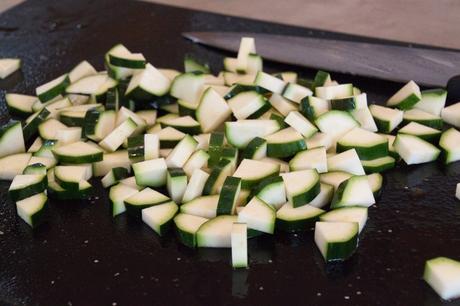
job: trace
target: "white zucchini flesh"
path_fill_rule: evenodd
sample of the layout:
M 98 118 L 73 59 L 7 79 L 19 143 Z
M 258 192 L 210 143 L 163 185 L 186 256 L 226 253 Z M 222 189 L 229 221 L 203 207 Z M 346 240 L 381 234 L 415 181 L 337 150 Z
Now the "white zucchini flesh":
M 286 201 L 286 192 L 284 183 L 283 178 L 281 176 L 268 178 L 262 181 L 257 187 L 256 192 L 256 196 L 264 202 L 266 203 L 276 210 L 280 208 Z
M 225 83 L 223 83 L 227 86 L 232 86 L 236 84 L 246 85 L 250 85 L 254 84 L 254 82 L 256 75 L 251 73 L 252 74 L 242 74 L 230 72 L 223 72 L 223 75 Z
M 41 137 L 46 140 L 46 139 L 51 140 L 56 138 L 57 131 L 61 129 L 65 129 L 68 127 L 59 121 L 51 118 L 52 119 L 48 119 L 39 125 L 38 129 L 40 137 Z
M 130 197 L 138 192 L 138 189 L 127 185 L 122 183 L 120 183 L 116 185 L 111 187 L 109 193 L 109 198 L 112 203 L 112 215 L 113 217 L 126 211 L 126 206 L 125 208 L 124 200 Z
M 319 147 L 323 147 L 327 150 L 332 147 L 334 141 L 331 135 L 325 133 L 319 132 L 313 135 L 313 136 L 306 140 L 306 145 L 308 149 L 318 148 Z
M 342 208 L 334 209 L 320 216 L 320 221 L 333 222 L 355 222 L 359 224 L 359 232 L 361 232 L 366 224 L 368 216 L 368 207 L 344 207 Z
M 154 159 L 136 163 L 132 165 L 133 170 L 136 178 L 136 183 L 141 186 L 158 187 L 162 186 L 166 184 L 167 170 L 167 166 L 166 162 L 164 158 L 157 158 L 159 159 Z
M 330 185 L 334 187 L 334 190 L 338 190 L 337 189 L 342 182 L 347 180 L 348 179 L 353 175 L 349 173 L 341 171 L 329 171 L 331 172 L 320 174 L 320 179 L 321 183 L 324 183 Z
M 0 158 L 6 156 L 11 155 L 17 153 L 21 153 L 25 152 L 25 145 L 22 127 L 21 122 L 17 121 L 13 121 L 4 126 L 0 128 Z
M 298 84 L 292 83 L 288 83 L 284 89 L 282 94 L 284 98 L 285 98 L 296 103 L 300 104 L 301 100 L 304 98 L 313 94 L 313 92 L 309 89 L 305 87 Z
M 254 54 L 256 53 L 255 42 L 254 38 L 250 37 L 242 37 L 241 40 L 239 49 L 236 60 L 236 68 L 237 72 L 241 72 L 244 73 L 247 71 L 248 67 L 248 60 L 249 54 Z
M 199 149 L 194 152 L 187 161 L 184 165 L 183 168 L 184 172 L 186 173 L 188 177 L 192 176 L 194 171 L 202 168 L 207 167 L 207 163 L 209 158 L 209 154 L 204 150 L 203 149 Z
M 167 203 L 152 206 L 148 208 L 142 209 L 142 218 L 143 222 L 153 229 L 158 235 L 162 236 L 166 230 L 165 226 L 171 221 L 177 212 L 179 208 L 178 208 L 177 204 L 171 201 Z
M 424 163 L 433 161 L 437 159 L 440 153 L 440 150 L 429 142 L 425 141 L 418 137 L 411 135 L 399 134 L 396 138 L 393 145 L 396 151 L 401 157 L 408 165 Z
M 318 208 L 322 208 L 331 203 L 331 201 L 333 197 L 334 191 L 334 187 L 330 185 L 324 183 L 320 183 L 320 191 L 318 195 L 310 202 L 306 205 L 304 206 L 310 206 Z
M 96 94 L 101 87 L 105 84 L 109 78 L 106 74 L 102 74 L 98 73 L 100 74 L 90 75 L 82 78 L 76 81 L 70 85 L 66 88 L 66 93 L 70 94 L 74 94 L 91 95 Z
M 305 138 L 308 139 L 315 134 L 318 130 L 312 123 L 299 112 L 297 111 L 291 111 L 284 120 L 284 121 L 298 132 Z
M 402 122 L 404 113 L 403 111 L 382 106 L 373 104 L 369 106 L 369 110 L 376 121 L 376 123 L 380 132 L 389 133 L 392 131 Z
M 335 155 L 327 159 L 328 171 L 342 171 L 350 173 L 356 175 L 364 175 L 365 173 L 362 165 L 358 155 L 355 149 L 351 149 L 344 152 Z
M 32 108 L 34 104 L 38 101 L 38 98 L 34 96 L 25 95 L 21 94 L 8 93 L 6 94 L 5 95 L 5 99 L 11 114 L 25 115 L 34 113 Z
M 276 77 L 261 71 L 259 71 L 256 76 L 255 81 L 254 79 L 254 84 L 259 86 L 267 90 L 272 92 L 272 93 L 280 95 L 287 84 L 282 80 Z
M 399 128 L 398 133 L 419 136 L 436 134 L 440 134 L 442 132 L 441 131 L 425 125 L 415 122 L 411 122 L 406 125 L 400 129 Z
M 442 110 L 441 115 L 442 118 L 445 122 L 458 128 L 460 128 L 460 102 L 453 104 L 446 107 Z
M 228 122 L 225 123 L 225 135 L 227 140 L 231 145 L 236 147 L 240 149 L 246 147 L 249 142 L 253 139 L 257 137 L 263 137 L 274 133 L 280 129 L 280 124 L 275 120 L 238 120 L 240 121 Z
M 265 158 L 260 159 L 260 161 L 274 164 L 278 165 L 280 170 L 279 169 L 280 173 L 285 173 L 289 172 L 289 167 L 288 163 L 280 159 L 268 157 L 263 157 Z
M 334 99 L 338 99 L 353 96 L 353 85 L 351 84 L 343 84 L 339 85 L 330 86 L 316 87 L 315 90 L 315 96 L 322 99 L 329 100 Z
M 21 68 L 21 61 L 20 59 L 10 58 L 3 58 L 1 59 L 0 60 L 0 79 L 4 79 L 6 78 Z
M 127 138 L 133 134 L 138 126 L 130 117 L 127 120 L 118 126 L 103 139 L 98 143 L 102 148 L 110 152 L 116 151 L 124 142 Z
M 397 92 L 387 101 L 387 106 L 393 106 L 402 109 L 409 109 L 418 102 L 421 98 L 421 94 L 420 89 L 414 81 L 410 81 L 405 85 Z
M 338 139 L 352 129 L 359 126 L 359 123 L 348 113 L 344 111 L 333 110 L 320 115 L 315 121 L 316 126 L 318 127 L 320 131 L 329 135 L 334 139 Z
M 137 88 L 139 88 L 144 91 L 152 95 L 157 96 L 161 96 L 167 93 L 171 85 L 171 81 L 153 66 L 151 64 L 147 64 L 143 70 L 135 74 L 130 81 L 130 82 L 126 91 L 126 95 L 128 95 Z
M 377 132 L 378 130 L 377 126 L 371 112 L 370 111 L 368 107 L 364 107 L 362 108 L 356 109 L 351 111 L 350 113 L 356 121 L 360 124 L 361 128 L 365 129 L 371 132 Z
M 242 120 L 248 118 L 262 107 L 267 103 L 264 97 L 260 94 L 254 91 L 246 91 L 238 94 L 233 97 L 227 101 L 228 105 L 230 108 L 233 114 L 238 120 Z
M 291 171 L 294 171 L 310 169 L 316 169 L 320 173 L 324 173 L 328 172 L 327 160 L 326 149 L 325 147 L 316 147 L 318 148 L 309 149 L 298 153 L 293 157 L 289 163 L 289 167 Z
M 247 225 L 243 223 L 233 223 L 231 233 L 232 262 L 233 268 L 246 268 L 248 265 L 247 239 Z
M 444 155 L 444 162 L 449 163 L 454 162 L 460 160 L 460 132 L 453 128 L 451 128 L 443 132 L 439 141 L 439 145 L 443 151 Z
M 45 206 L 47 202 L 47 197 L 45 193 L 41 193 L 34 195 L 25 199 L 16 202 L 17 215 L 29 225 L 33 227 L 36 225 L 33 216 L 41 211 Z
M 250 76 L 252 77 L 251 84 L 254 80 L 255 76 L 256 75 L 258 71 L 262 71 L 263 65 L 263 61 L 261 56 L 256 54 L 249 54 L 247 60 L 247 66 L 245 74 L 237 74 L 235 75 L 246 76 Z M 223 61 L 225 71 L 223 72 L 224 74 L 227 72 L 233 73 L 237 73 L 237 58 L 226 57 Z
M 121 150 L 116 152 L 104 153 L 103 156 L 103 160 L 98 162 L 93 163 L 93 169 L 94 173 L 93 174 L 97 177 L 104 176 L 113 168 L 119 167 L 123 167 L 130 171 L 131 163 L 127 150 Z
M 358 227 L 358 223 L 352 222 L 316 222 L 314 239 L 317 246 L 326 261 L 343 260 L 349 257 L 357 246 L 357 238 L 359 229 Z
M 269 100 L 269 101 L 272 107 L 275 109 L 284 116 L 287 116 L 290 112 L 298 110 L 298 105 L 286 99 L 282 96 L 279 94 L 273 93 Z
M 233 175 L 235 177 L 240 177 L 243 181 L 243 188 L 245 185 L 244 181 L 248 181 L 250 185 L 253 182 L 257 182 L 267 177 L 277 174 L 279 171 L 279 165 L 258 160 L 243 159 Z
M 320 178 L 318 172 L 314 169 L 310 169 L 308 170 L 303 170 L 286 173 L 281 174 L 285 185 L 288 201 L 292 203 L 294 207 L 299 207 L 307 204 L 313 200 L 320 192 Z
M 210 195 L 198 197 L 192 200 L 181 205 L 180 209 L 182 214 L 183 213 L 198 216 L 209 219 L 216 217 L 216 213 L 219 199 L 219 195 Z
M 136 130 L 135 130 L 134 134 L 137 134 L 144 130 L 147 124 L 145 120 L 141 117 L 132 111 L 123 106 L 124 107 L 121 107 L 117 113 L 115 125 L 117 127 L 123 123 L 128 119 L 131 119 L 137 126 Z
M 432 89 L 428 90 L 421 91 L 421 100 L 415 104 L 414 108 L 430 113 L 436 116 L 440 116 L 442 111 L 445 106 L 447 95 L 447 91 L 443 89 Z
M 171 85 L 170 94 L 174 97 L 178 99 L 186 101 L 189 103 L 198 104 L 200 96 L 201 96 L 205 82 L 204 75 L 197 75 L 193 73 L 185 73 L 180 75 L 175 78 Z
M 145 134 L 144 137 L 144 159 L 146 160 L 155 159 L 159 158 L 160 142 L 158 135 L 152 134 Z
M 449 258 L 443 257 L 438 257 L 426 261 L 425 266 L 423 278 L 436 292 L 442 299 L 446 300 L 450 300 L 455 299 L 460 297 L 460 262 Z
M 16 154 L 10 155 L 0 158 L 0 180 L 13 180 L 16 175 L 22 174 L 24 170 L 28 164 L 32 156 L 32 153 L 18 153 Z
M 273 234 L 275 229 L 276 212 L 273 208 L 256 196 L 248 203 L 244 207 L 238 214 L 238 222 L 247 224 L 248 228 L 271 234 Z
M 206 182 L 209 177 L 208 173 L 200 169 L 195 169 L 190 177 L 189 182 L 186 188 L 182 201 L 186 203 L 202 195 L 203 190 Z
M 231 114 L 231 107 L 213 88 L 208 88 L 203 94 L 199 105 L 196 111 L 197 120 L 200 124 L 202 132 L 206 133 L 210 132 L 214 130 L 224 122 Z
M 196 233 L 197 237 L 197 246 L 200 247 L 223 248 L 231 248 L 231 236 L 233 225 L 233 223 L 237 222 L 237 216 L 222 215 L 208 221 L 202 225 Z
M 138 185 L 137 184 L 134 176 L 130 176 L 132 177 L 128 177 L 119 181 L 119 183 L 130 187 L 135 189 L 139 191 L 143 189 L 143 187 Z
M 76 66 L 69 72 L 69 77 L 70 83 L 73 83 L 83 78 L 88 76 L 97 74 L 97 73 L 96 69 L 86 60 L 81 62 Z
M 145 110 L 137 111 L 136 114 L 137 115 L 144 120 L 147 126 L 153 126 L 156 122 L 157 114 L 157 110 L 153 109 L 148 109 L 150 110 Z
M 340 184 L 336 192 L 332 201 L 331 207 L 334 208 L 350 206 L 359 206 L 368 207 L 375 204 L 375 200 L 372 189 L 371 189 L 368 178 L 364 174 L 359 176 L 353 176 L 348 179 Z
M 82 132 L 82 128 L 80 127 L 68 127 L 68 128 L 60 130 L 58 130 L 55 136 L 59 144 L 69 144 L 77 142 L 81 139 Z
M 174 148 L 171 152 L 166 159 L 166 163 L 169 168 L 182 168 L 195 150 L 198 143 L 192 136 L 186 135 Z

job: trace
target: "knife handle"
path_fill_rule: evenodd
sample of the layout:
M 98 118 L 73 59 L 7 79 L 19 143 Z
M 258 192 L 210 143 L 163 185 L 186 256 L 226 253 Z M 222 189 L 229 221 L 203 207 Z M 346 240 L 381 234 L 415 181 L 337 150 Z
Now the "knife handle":
M 453 76 L 455 77 L 450 78 L 447 84 L 446 88 L 447 92 L 447 96 L 446 105 L 456 104 L 454 103 L 460 102 L 460 75 Z

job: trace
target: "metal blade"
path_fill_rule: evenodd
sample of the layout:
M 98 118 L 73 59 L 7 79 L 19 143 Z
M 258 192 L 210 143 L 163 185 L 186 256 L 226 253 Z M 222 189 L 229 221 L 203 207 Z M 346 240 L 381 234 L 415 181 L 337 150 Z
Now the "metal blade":
M 445 86 L 449 78 L 460 73 L 460 52 L 406 47 L 368 43 L 279 35 L 236 32 L 190 32 L 182 35 L 194 42 L 231 51 L 238 51 L 241 37 L 249 36 L 255 38 L 257 51 L 263 58 L 279 62 L 332 71 L 401 82 L 413 80 L 419 84 L 429 86 Z

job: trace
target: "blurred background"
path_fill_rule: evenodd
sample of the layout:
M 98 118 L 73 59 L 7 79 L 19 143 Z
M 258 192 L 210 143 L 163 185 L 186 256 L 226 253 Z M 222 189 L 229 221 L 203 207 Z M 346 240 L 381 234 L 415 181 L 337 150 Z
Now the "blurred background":
M 277 23 L 320 29 L 372 37 L 460 49 L 460 0 L 387 0 L 383 1 L 365 0 L 256 0 L 251 1 L 243 0 L 142 0 L 148 2 L 152 2 L 229 15 L 249 18 Z M 20 3 L 26 0 L 0 0 L 0 12 Z

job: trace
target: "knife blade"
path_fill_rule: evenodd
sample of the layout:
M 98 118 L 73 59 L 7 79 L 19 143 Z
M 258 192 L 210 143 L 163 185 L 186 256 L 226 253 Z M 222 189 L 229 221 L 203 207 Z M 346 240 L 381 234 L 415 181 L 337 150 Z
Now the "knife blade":
M 421 85 L 430 86 L 445 86 L 450 77 L 460 73 L 460 52 L 423 48 L 419 48 L 380 44 L 293 36 L 256 33 L 234 32 L 189 32 L 182 35 L 196 43 L 225 50 L 238 52 L 241 37 L 255 37 L 257 53 L 265 59 L 283 63 L 350 74 L 401 82 L 412 80 Z

